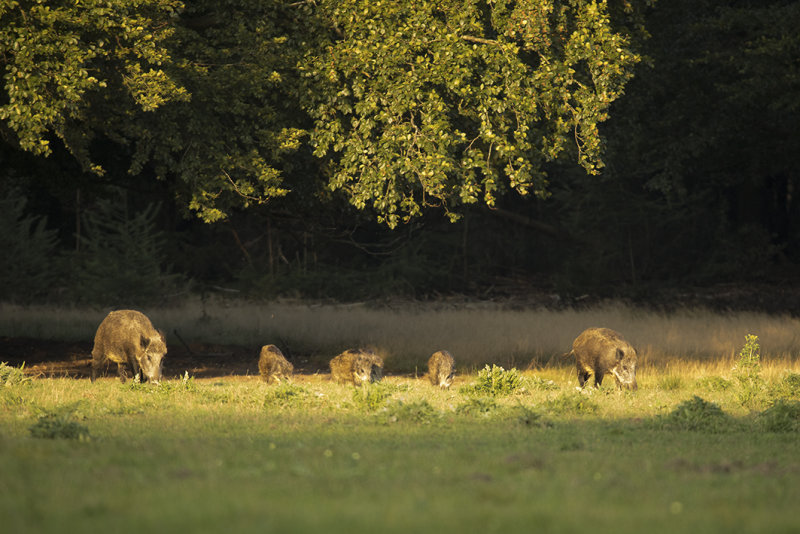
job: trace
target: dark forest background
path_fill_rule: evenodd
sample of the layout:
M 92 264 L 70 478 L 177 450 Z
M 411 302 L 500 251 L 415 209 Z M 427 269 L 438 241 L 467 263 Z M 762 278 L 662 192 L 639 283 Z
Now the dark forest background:
M 325 163 L 301 145 L 282 168 L 291 192 L 263 203 L 228 210 L 228 218 L 208 224 L 187 210 L 179 181 L 161 177 L 148 165 L 130 174 L 132 149 L 112 138 L 96 137 L 91 148 L 107 170 L 102 176 L 86 171 L 71 153 L 54 141 L 48 158 L 21 149 L 6 127 L 0 140 L 0 300 L 24 303 L 50 302 L 132 306 L 171 303 L 192 294 L 226 294 L 255 298 L 296 297 L 345 301 L 390 298 L 433 299 L 447 297 L 541 299 L 544 304 L 563 305 L 609 297 L 647 303 L 702 302 L 705 294 L 722 305 L 794 312 L 800 252 L 800 1 L 734 2 L 663 0 L 644 12 L 644 25 L 651 36 L 639 45 L 644 58 L 602 127 L 605 169 L 592 177 L 567 157 L 547 163 L 549 197 L 522 197 L 512 192 L 501 196 L 493 208 L 478 203 L 460 207 L 461 219 L 452 223 L 441 209 L 432 208 L 391 230 L 369 208 L 355 209 L 342 194 L 324 188 Z

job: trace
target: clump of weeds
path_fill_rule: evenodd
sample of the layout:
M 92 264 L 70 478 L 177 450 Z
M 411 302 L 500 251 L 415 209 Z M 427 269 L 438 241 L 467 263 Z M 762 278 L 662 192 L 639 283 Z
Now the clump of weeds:
M 487 416 L 499 408 L 495 399 L 491 397 L 473 397 L 456 407 L 455 412 L 460 415 L 475 416 Z
M 496 397 L 505 396 L 525 391 L 524 384 L 524 379 L 520 372 L 515 368 L 507 370 L 500 366 L 487 364 L 482 370 L 478 372 L 477 381 L 471 385 L 465 386 L 460 389 L 461 393 L 471 396 L 491 396 Z
M 391 396 L 394 389 L 379 382 L 376 383 L 366 383 L 354 389 L 352 397 L 355 406 L 365 411 L 375 411 L 382 407 Z
M 310 397 L 309 391 L 303 387 L 287 382 L 282 382 L 278 385 L 270 388 L 264 399 L 264 407 L 268 408 L 277 406 L 282 407 L 303 402 Z
M 765 430 L 771 432 L 796 432 L 800 431 L 800 401 L 783 399 L 779 399 L 768 408 L 761 413 L 758 418 Z
M 80 407 L 81 401 L 50 409 L 37 408 L 39 415 L 36 423 L 30 426 L 29 430 L 32 436 L 37 438 L 52 439 L 77 439 L 81 441 L 88 441 L 90 437 L 88 428 L 84 425 L 78 422 L 76 414 Z
M 665 426 L 677 429 L 716 432 L 722 432 L 731 428 L 732 418 L 715 403 L 707 401 L 696 395 L 690 399 L 679 404 L 671 413 L 662 417 L 661 421 Z
M 9 365 L 5 362 L 0 362 L 0 387 L 8 387 L 30 383 L 31 378 L 25 375 L 24 370 L 24 362 L 19 368 Z
M 756 335 L 745 335 L 745 346 L 741 350 L 736 364 L 732 370 L 734 381 L 736 385 L 736 394 L 742 406 L 751 409 L 758 407 L 762 403 L 766 386 L 760 374 L 761 369 L 760 358 L 760 346 Z

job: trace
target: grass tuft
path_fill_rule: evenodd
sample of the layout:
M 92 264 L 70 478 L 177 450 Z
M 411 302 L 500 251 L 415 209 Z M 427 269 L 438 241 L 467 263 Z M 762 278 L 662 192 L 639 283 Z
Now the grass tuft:
M 460 392 L 466 395 L 473 396 L 492 396 L 496 397 L 505 396 L 525 391 L 524 386 L 525 380 L 519 371 L 515 368 L 507 370 L 500 366 L 492 364 L 491 366 L 487 364 L 482 370 L 478 372 L 476 383 L 461 388 Z
M 19 368 L 8 365 L 6 362 L 0 363 L 0 387 L 9 387 L 31 382 L 31 378 L 26 376 L 24 372 L 24 362 Z
M 796 432 L 800 431 L 800 401 L 779 399 L 759 415 L 759 419 L 764 429 L 770 432 Z
M 382 416 L 382 420 L 386 422 L 398 422 L 429 423 L 441 415 L 427 400 L 413 401 L 405 402 L 398 400 L 388 404 Z
M 598 404 L 590 396 L 586 391 L 576 391 L 572 392 L 566 392 L 546 402 L 545 406 L 551 413 L 558 414 L 590 414 L 595 413 L 598 409 Z
M 723 432 L 731 427 L 732 418 L 716 404 L 705 400 L 695 395 L 690 399 L 681 403 L 669 414 L 663 418 L 663 422 L 667 427 L 685 430 L 703 430 L 711 432 Z
M 40 414 L 36 423 L 30 426 L 29 430 L 32 436 L 37 438 L 52 439 L 77 439 L 81 441 L 87 441 L 90 439 L 88 427 L 77 422 L 75 415 L 81 404 L 80 401 L 51 409 L 39 409 Z

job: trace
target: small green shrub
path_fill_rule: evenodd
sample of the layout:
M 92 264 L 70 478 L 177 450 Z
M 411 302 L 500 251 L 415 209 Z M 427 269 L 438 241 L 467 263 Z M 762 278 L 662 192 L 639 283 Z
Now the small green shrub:
M 765 430 L 771 432 L 796 432 L 800 431 L 800 401 L 779 399 L 759 415 L 759 419 Z
M 586 414 L 595 413 L 598 408 L 598 404 L 587 394 L 580 392 L 566 392 L 546 402 L 545 405 L 550 412 L 561 414 Z
M 490 397 L 473 397 L 456 407 L 455 412 L 460 415 L 474 416 L 479 415 L 485 416 L 497 410 L 498 406 L 496 400 Z
M 0 365 L 0 386 L 13 386 L 21 384 L 30 383 L 31 379 L 24 374 L 24 362 L 19 368 L 7 365 L 7 363 L 3 362 Z
M 714 392 L 724 391 L 728 390 L 732 387 L 732 383 L 727 379 L 717 376 L 708 376 L 697 380 L 696 387 L 709 391 Z
M 436 409 L 425 400 L 410 402 L 404 402 L 399 400 L 388 404 L 382 418 L 387 422 L 392 422 L 405 421 L 419 423 L 427 423 L 436 418 L 439 414 Z
M 523 391 L 524 379 L 518 370 L 514 368 L 506 371 L 503 367 L 492 364 L 491 368 L 488 364 L 482 370 L 478 372 L 477 381 L 471 385 L 462 387 L 460 390 L 464 394 L 472 396 L 504 396 Z
M 749 334 L 745 336 L 746 343 L 739 353 L 739 358 L 733 369 L 733 376 L 736 386 L 736 394 L 740 402 L 744 407 L 752 409 L 758 406 L 762 401 L 765 390 L 765 384 L 760 375 L 760 347 L 757 336 Z
M 287 382 L 282 382 L 278 385 L 270 388 L 264 399 L 264 407 L 267 408 L 277 406 L 283 407 L 289 405 L 298 403 L 307 399 L 310 394 L 308 390 L 300 386 Z
M 687 430 L 705 430 L 713 432 L 719 432 L 728 428 L 732 421 L 729 415 L 724 412 L 717 404 L 706 401 L 698 396 L 693 396 L 692 399 L 682 402 L 669 414 L 663 418 L 663 422 L 669 427 Z
M 37 409 L 40 413 L 37 422 L 29 427 L 29 431 L 33 437 L 49 439 L 76 439 L 83 441 L 90 439 L 88 427 L 77 422 L 76 417 L 76 413 L 81 403 L 79 402 L 63 406 L 51 409 Z
M 375 411 L 382 407 L 391 396 L 393 389 L 379 382 L 377 383 L 371 383 L 363 384 L 359 387 L 355 388 L 352 396 L 355 406 L 367 411 Z

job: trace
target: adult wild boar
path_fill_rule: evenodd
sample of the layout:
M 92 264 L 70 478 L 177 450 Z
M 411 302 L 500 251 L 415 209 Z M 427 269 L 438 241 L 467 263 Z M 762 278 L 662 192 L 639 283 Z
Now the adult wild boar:
M 128 377 L 127 372 L 129 366 L 132 378 L 139 374 L 142 381 L 158 382 L 161 378 L 162 370 L 162 360 L 167 351 L 164 333 L 154 328 L 150 320 L 141 312 L 133 310 L 120 310 L 110 312 L 99 326 L 95 336 L 92 354 L 92 371 L 91 380 L 95 381 L 98 370 L 110 361 L 117 364 L 120 380 L 124 383 Z
M 347 350 L 335 357 L 330 362 L 331 376 L 332 380 L 342 383 L 352 383 L 357 386 L 367 382 L 376 382 L 382 380 L 383 370 L 383 363 L 382 359 L 371 351 L 359 350 Z
M 258 363 L 259 372 L 263 380 L 270 384 L 273 380 L 278 382 L 282 379 L 286 379 L 292 376 L 293 372 L 293 366 L 284 356 L 280 349 L 273 344 L 262 346 Z
M 618 333 L 608 328 L 589 328 L 583 332 L 574 340 L 572 350 L 568 355 L 574 355 L 576 359 L 577 373 L 580 386 L 584 387 L 586 382 L 593 373 L 595 378 L 595 387 L 599 387 L 605 374 L 610 373 L 614 376 L 618 387 L 636 390 L 638 386 L 635 377 L 637 357 L 635 349 Z
M 455 364 L 453 356 L 446 350 L 436 351 L 429 359 L 428 364 L 428 377 L 432 384 L 441 388 L 446 389 L 450 387 L 455 373 Z

